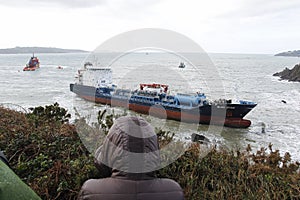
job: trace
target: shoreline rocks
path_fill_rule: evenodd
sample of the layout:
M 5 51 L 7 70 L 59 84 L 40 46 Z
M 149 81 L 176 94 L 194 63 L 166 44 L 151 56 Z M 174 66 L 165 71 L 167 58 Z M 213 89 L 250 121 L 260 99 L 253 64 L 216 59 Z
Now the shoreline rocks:
M 286 67 L 283 71 L 275 73 L 275 74 L 272 75 L 274 76 L 278 76 L 283 80 L 293 81 L 296 82 L 300 82 L 300 64 L 296 64 L 293 69 L 289 69 Z

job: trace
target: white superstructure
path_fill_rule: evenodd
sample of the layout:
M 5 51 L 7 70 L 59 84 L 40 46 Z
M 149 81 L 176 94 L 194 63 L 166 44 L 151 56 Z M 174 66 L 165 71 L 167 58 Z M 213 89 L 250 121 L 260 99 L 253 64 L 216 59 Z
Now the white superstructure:
M 111 85 L 112 83 L 112 70 L 109 68 L 105 68 L 95 67 L 89 62 L 88 62 L 84 64 L 84 68 L 79 70 L 78 71 L 78 79 L 77 84 L 89 86 L 93 86 L 97 88 L 97 87 Z

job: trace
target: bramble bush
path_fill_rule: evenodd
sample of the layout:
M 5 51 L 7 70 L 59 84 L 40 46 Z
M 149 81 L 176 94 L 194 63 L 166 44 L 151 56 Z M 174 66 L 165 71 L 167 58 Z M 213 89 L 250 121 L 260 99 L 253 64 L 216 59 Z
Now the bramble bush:
M 1 108 L 0 111 L 0 149 L 4 151 L 15 173 L 25 182 L 43 199 L 76 199 L 78 193 L 84 181 L 89 178 L 96 177 L 98 172 L 93 164 L 93 157 L 86 149 L 82 143 L 75 129 L 74 125 L 67 123 L 70 116 L 65 109 L 60 108 L 58 104 L 47 106 L 33 108 L 31 113 L 27 114 Z
M 83 144 L 76 129 L 75 125 L 69 122 L 70 115 L 56 103 L 48 106 L 32 108 L 30 114 L 23 113 L 3 108 L 0 108 L 0 148 L 6 155 L 15 173 L 26 183 L 43 199 L 76 199 L 79 191 L 84 181 L 91 178 L 98 178 L 99 174 L 93 163 L 93 157 Z M 221 149 L 212 148 L 205 157 L 201 157 L 202 147 L 200 143 L 191 143 L 188 150 L 174 162 L 156 173 L 156 177 L 167 177 L 175 180 L 183 187 L 186 199 L 300 199 L 300 163 L 292 161 L 288 153 L 281 157 L 278 150 L 273 150 L 271 144 L 266 148 L 262 148 L 254 154 L 249 145 L 245 151 L 236 150 L 228 151 Z M 103 112 L 99 112 L 97 129 L 101 129 L 106 134 L 117 116 Z M 172 140 L 173 134 L 156 128 L 161 147 L 167 144 Z M 79 119 L 82 123 L 85 119 Z

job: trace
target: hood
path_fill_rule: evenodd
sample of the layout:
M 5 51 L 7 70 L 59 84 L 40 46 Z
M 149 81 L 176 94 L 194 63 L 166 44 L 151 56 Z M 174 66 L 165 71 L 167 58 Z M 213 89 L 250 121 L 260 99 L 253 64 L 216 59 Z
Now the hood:
M 102 145 L 96 152 L 96 165 L 101 166 L 106 165 L 111 171 L 112 176 L 130 177 L 134 179 L 143 178 L 147 177 L 147 174 L 151 176 L 154 171 L 160 168 L 160 160 L 159 147 L 156 134 L 152 126 L 144 119 L 140 117 L 127 116 L 125 117 L 121 117 L 116 120 L 110 130 Z

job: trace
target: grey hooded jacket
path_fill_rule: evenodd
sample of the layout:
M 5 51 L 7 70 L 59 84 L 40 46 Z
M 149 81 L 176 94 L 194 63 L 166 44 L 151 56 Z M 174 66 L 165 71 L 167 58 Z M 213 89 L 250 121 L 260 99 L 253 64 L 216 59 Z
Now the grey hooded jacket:
M 178 183 L 170 179 L 153 178 L 153 172 L 160 168 L 160 161 L 159 148 L 156 135 L 151 125 L 142 118 L 136 117 L 121 117 L 115 121 L 101 147 L 96 151 L 95 158 L 95 164 L 105 178 L 99 179 L 91 179 L 86 181 L 81 188 L 78 199 L 105 200 L 175 200 L 184 199 L 184 195 L 182 189 Z

